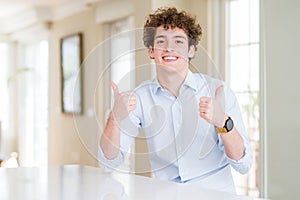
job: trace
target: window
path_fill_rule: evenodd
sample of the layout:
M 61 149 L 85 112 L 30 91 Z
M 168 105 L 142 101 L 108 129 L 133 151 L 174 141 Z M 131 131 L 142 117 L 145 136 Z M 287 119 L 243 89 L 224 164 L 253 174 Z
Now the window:
M 110 71 L 110 80 L 114 81 L 118 86 L 120 92 L 132 90 L 134 88 L 135 84 L 134 61 L 135 61 L 134 52 L 134 42 L 133 23 L 133 18 L 129 17 L 124 19 L 119 20 L 106 24 L 106 35 L 108 39 L 109 47 L 110 50 L 108 55 L 109 61 L 108 60 Z M 134 171 L 134 157 L 132 152 L 134 152 L 134 146 L 133 144 L 120 169 L 126 171 Z M 111 108 L 113 105 L 112 100 L 109 106 Z M 110 108 L 106 114 L 107 118 L 110 111 Z M 113 97 L 113 93 L 109 96 Z
M 0 135 L 0 155 L 7 158 L 13 151 L 17 151 L 18 155 L 18 159 L 21 166 L 45 165 L 47 164 L 48 112 L 48 41 L 42 41 L 32 44 L 26 44 L 16 43 L 16 45 L 9 43 L 0 43 L 0 60 L 2 64 L 0 68 L 0 117 L 2 133 Z
M 4 160 L 6 154 L 8 154 L 11 152 L 7 152 L 10 147 L 7 145 L 7 141 L 5 140 L 8 140 L 13 137 L 9 134 L 10 118 L 9 107 L 10 109 L 9 98 L 8 78 L 9 76 L 9 45 L 6 43 L 0 43 L 0 59 L 1 63 L 0 72 L 0 102 L 0 155 Z
M 225 58 L 226 62 L 226 80 L 237 96 L 242 112 L 245 125 L 251 144 L 254 155 L 254 162 L 251 171 L 246 175 L 240 175 L 233 171 L 234 179 L 237 189 L 238 194 L 248 195 L 258 197 L 259 195 L 259 141 L 260 137 L 259 128 L 259 50 L 260 46 L 259 35 L 259 0 L 227 0 L 226 11 L 226 54 Z
M 46 165 L 48 157 L 47 155 L 48 121 L 48 47 L 48 41 L 44 40 L 36 43 L 28 44 L 18 44 L 18 56 L 17 71 L 25 72 L 18 76 L 16 80 L 17 86 L 17 113 L 18 125 L 17 130 L 19 143 L 18 145 L 20 165 L 27 166 Z
M 108 24 L 108 32 L 110 44 L 110 56 L 111 76 L 111 80 L 118 84 L 119 84 L 119 91 L 126 91 L 132 89 L 134 85 L 135 81 L 134 76 L 131 72 L 134 67 L 134 54 L 132 53 L 134 37 L 130 29 L 133 23 L 132 18 L 126 18 L 128 19 L 119 20 L 115 22 Z

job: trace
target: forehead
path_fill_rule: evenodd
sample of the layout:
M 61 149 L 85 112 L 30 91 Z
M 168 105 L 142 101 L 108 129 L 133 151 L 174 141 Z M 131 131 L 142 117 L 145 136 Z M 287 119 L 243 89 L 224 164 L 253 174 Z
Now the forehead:
M 166 30 L 163 25 L 158 27 L 157 27 L 156 31 L 155 38 L 158 37 L 162 37 L 160 36 L 167 37 L 175 37 L 180 36 L 182 37 L 187 38 L 187 34 L 185 33 L 183 29 L 177 27 L 172 29 L 170 26 L 167 30 Z

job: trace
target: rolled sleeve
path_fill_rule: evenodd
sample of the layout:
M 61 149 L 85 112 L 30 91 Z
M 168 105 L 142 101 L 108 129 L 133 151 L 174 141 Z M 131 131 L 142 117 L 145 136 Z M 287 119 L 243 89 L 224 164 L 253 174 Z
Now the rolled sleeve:
M 118 155 L 113 159 L 107 159 L 104 154 L 99 144 L 98 147 L 98 160 L 100 167 L 104 169 L 106 171 L 112 171 L 117 169 L 123 162 L 125 157 L 134 141 L 134 139 L 138 134 L 138 125 L 140 122 L 138 118 L 132 112 L 129 116 L 122 121 L 120 125 L 120 147 Z
M 107 159 L 104 154 L 100 146 L 98 146 L 98 160 L 100 167 L 104 169 L 106 171 L 112 171 L 116 169 L 123 161 L 124 160 L 124 156 L 120 150 L 116 158 L 112 159 Z
M 241 159 L 237 160 L 237 161 L 230 158 L 225 154 L 227 158 L 228 161 L 233 168 L 238 172 L 242 174 L 246 174 L 250 169 L 252 165 L 253 156 L 250 144 L 245 147 L 244 154 L 244 155 Z
M 225 104 L 225 111 L 233 120 L 235 124 L 235 127 L 242 138 L 243 139 L 244 147 L 244 155 L 241 159 L 237 160 L 234 160 L 230 158 L 225 154 L 226 157 L 231 166 L 238 172 L 242 174 L 243 174 L 247 173 L 250 169 L 252 165 L 253 161 L 253 154 L 250 142 L 248 137 L 247 136 L 240 109 L 235 95 L 232 90 L 228 87 L 226 87 Z M 221 143 L 221 148 L 225 153 L 224 148 L 222 142 Z

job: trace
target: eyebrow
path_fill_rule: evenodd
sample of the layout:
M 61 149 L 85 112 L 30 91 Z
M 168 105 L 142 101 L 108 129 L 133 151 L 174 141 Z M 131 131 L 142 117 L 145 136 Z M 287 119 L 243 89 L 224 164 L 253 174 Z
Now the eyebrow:
M 187 38 L 183 36 L 179 35 L 175 35 L 174 38 L 180 38 L 186 40 Z M 159 35 L 155 37 L 155 39 L 162 38 L 166 38 L 166 36 L 164 35 Z

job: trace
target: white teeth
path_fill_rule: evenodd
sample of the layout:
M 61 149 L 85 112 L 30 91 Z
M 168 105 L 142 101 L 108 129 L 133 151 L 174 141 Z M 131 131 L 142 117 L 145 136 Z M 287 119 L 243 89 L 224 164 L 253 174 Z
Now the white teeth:
M 163 58 L 166 60 L 176 60 L 178 58 L 171 56 L 167 56 Z

